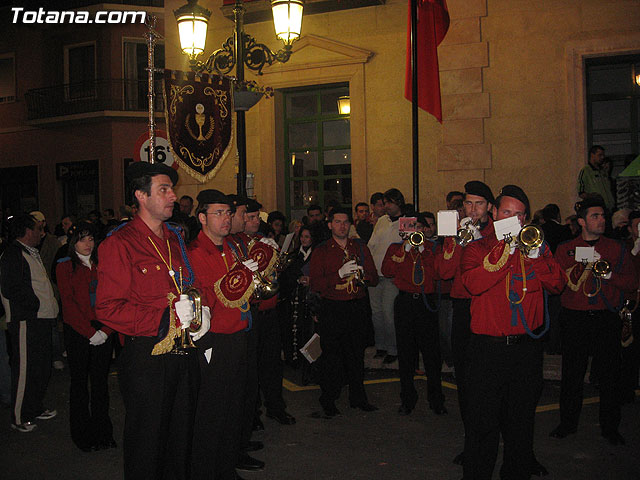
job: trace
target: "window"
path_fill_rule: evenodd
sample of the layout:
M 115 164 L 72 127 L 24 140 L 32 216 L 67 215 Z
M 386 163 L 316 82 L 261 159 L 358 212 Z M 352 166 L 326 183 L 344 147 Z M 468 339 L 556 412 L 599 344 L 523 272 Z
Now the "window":
M 0 103 L 6 103 L 15 101 L 16 92 L 15 71 L 15 58 L 13 53 L 0 55 Z
M 148 73 L 146 69 L 148 65 L 147 44 L 141 41 L 127 40 L 123 45 L 124 99 L 125 103 L 124 110 L 148 110 Z M 163 110 L 162 75 L 156 72 L 155 77 L 155 85 L 156 99 L 154 107 L 159 111 Z M 163 44 L 156 43 L 154 50 L 154 63 L 156 68 L 163 69 L 165 66 L 165 48 Z
M 588 145 L 602 145 L 612 165 L 611 177 L 615 178 L 640 152 L 640 86 L 636 84 L 635 76 L 640 73 L 640 54 L 611 57 L 590 58 L 585 61 L 587 80 L 587 113 L 588 125 L 587 129 Z
M 96 94 L 96 46 L 94 42 L 82 44 L 64 46 L 64 58 L 65 73 L 64 83 L 68 86 L 65 95 L 67 100 L 72 100 L 90 98 L 94 98 Z
M 313 203 L 323 207 L 332 202 L 351 209 L 352 198 L 351 169 L 350 121 L 348 114 L 344 115 L 339 114 L 337 104 L 338 98 L 349 94 L 348 85 L 329 85 L 310 88 L 284 90 L 285 132 L 285 183 L 287 188 L 286 203 L 288 218 L 299 219 L 306 215 L 306 208 Z

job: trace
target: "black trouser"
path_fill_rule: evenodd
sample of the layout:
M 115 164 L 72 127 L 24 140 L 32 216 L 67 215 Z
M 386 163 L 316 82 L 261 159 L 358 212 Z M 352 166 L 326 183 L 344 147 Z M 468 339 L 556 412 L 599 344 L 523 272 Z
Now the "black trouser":
M 398 351 L 399 369 L 401 385 L 401 395 L 402 404 L 410 409 L 414 408 L 418 398 L 418 394 L 414 384 L 415 368 L 418 352 L 422 353 L 427 379 L 428 401 L 432 409 L 441 406 L 444 401 L 441 384 L 441 362 L 438 316 L 437 312 L 431 312 L 426 307 L 421 294 L 416 294 L 400 291 L 395 301 L 394 310 L 394 319 Z M 429 294 L 428 299 L 431 305 L 435 305 L 435 297 Z
M 246 332 L 246 349 L 245 353 L 247 365 L 247 370 L 246 379 L 244 384 L 243 401 L 242 426 L 241 431 L 241 448 L 247 447 L 252 435 L 259 390 L 258 385 L 258 363 L 257 359 L 258 345 L 258 335 L 256 322 L 257 314 L 257 310 L 252 307 L 252 329 Z
M 621 358 L 621 320 L 617 313 L 604 310 L 579 311 L 562 308 L 562 374 L 560 404 L 561 424 L 570 429 L 577 428 L 583 400 L 583 384 L 589 356 L 593 354 L 593 362 L 598 365 L 598 377 L 600 384 L 600 397 L 599 412 L 601 429 L 617 429 L 621 419 L 619 391 L 620 386 Z
M 234 480 L 236 476 L 235 467 L 239 456 L 244 406 L 244 392 L 247 370 L 247 332 L 241 331 L 231 334 L 207 333 L 198 344 L 197 356 L 199 360 L 201 381 L 197 404 L 192 457 L 192 478 L 211 480 Z M 205 353 L 211 348 L 210 361 L 207 361 Z
M 500 477 L 506 480 L 529 479 L 532 454 L 535 411 L 543 381 L 542 366 L 542 343 L 525 336 L 518 344 L 509 345 L 504 341 L 497 341 L 492 337 L 472 335 L 468 350 L 469 360 L 467 374 L 467 394 L 472 401 L 468 403 L 464 458 L 464 480 L 491 480 L 497 456 L 500 432 L 504 441 L 504 456 Z
M 11 349 L 12 353 L 10 358 L 12 382 L 12 421 L 19 424 L 32 421 L 45 410 L 43 402 L 51 375 L 52 341 L 51 331 L 53 319 L 35 319 L 22 321 L 12 321 L 7 324 L 11 340 Z
M 453 306 L 453 313 L 451 337 L 452 354 L 455 370 L 457 392 L 461 417 L 466 431 L 467 416 L 466 411 L 468 403 L 467 384 L 466 379 L 468 364 L 468 347 L 471 336 L 470 323 L 471 319 L 470 310 L 471 299 L 464 299 L 452 298 Z
M 347 301 L 340 301 L 323 299 L 319 327 L 322 352 L 321 363 L 321 395 L 319 401 L 323 407 L 333 406 L 339 397 L 343 382 L 344 373 L 345 369 L 349 386 L 349 402 L 354 407 L 368 402 L 363 383 L 364 379 L 365 321 L 366 317 L 366 298 Z
M 623 402 L 633 402 L 635 395 L 635 390 L 638 385 L 638 380 L 640 365 L 640 308 L 633 313 L 632 324 L 632 328 L 634 340 L 630 345 L 622 349 L 621 391 Z
M 70 431 L 73 442 L 80 448 L 85 448 L 113 440 L 113 429 L 109 414 L 109 403 L 108 378 L 112 347 L 111 337 L 103 344 L 99 346 L 92 346 L 87 338 L 77 332 L 66 323 L 63 328 L 71 381 L 70 386 Z
M 150 479 L 185 479 L 190 477 L 191 449 L 196 400 L 199 381 L 198 360 L 194 353 L 182 355 L 169 354 L 151 355 L 156 339 L 151 337 L 128 337 L 118 360 L 120 385 L 126 412 L 123 444 L 125 480 Z
M 260 389 L 264 398 L 264 405 L 268 412 L 281 412 L 285 410 L 286 406 L 282 394 L 283 367 L 281 355 L 282 345 L 278 311 L 277 307 L 272 309 L 258 312 L 256 325 L 258 334 L 258 376 Z

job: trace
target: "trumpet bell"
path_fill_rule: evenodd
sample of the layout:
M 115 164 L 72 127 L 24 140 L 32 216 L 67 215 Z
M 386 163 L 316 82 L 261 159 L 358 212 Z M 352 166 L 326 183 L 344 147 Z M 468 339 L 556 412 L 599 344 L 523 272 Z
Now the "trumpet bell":
M 418 231 L 409 234 L 408 238 L 408 242 L 414 247 L 418 247 L 422 245 L 425 241 L 425 237 L 423 233 Z
M 541 228 L 535 225 L 527 225 L 521 229 L 518 235 L 518 244 L 527 252 L 539 247 L 543 244 L 544 240 L 544 234 Z
M 592 268 L 594 274 L 598 277 L 603 277 L 607 275 L 611 272 L 611 267 L 608 261 L 602 259 L 598 259 L 600 260 L 595 261 Z

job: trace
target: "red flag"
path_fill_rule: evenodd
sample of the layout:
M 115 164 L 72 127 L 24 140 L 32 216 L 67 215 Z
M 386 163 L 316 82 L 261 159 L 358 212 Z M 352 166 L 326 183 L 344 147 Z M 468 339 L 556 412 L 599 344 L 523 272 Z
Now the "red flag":
M 442 117 L 437 48 L 444 38 L 449 28 L 450 19 L 445 0 L 416 0 L 418 5 L 417 41 L 418 57 L 417 71 L 418 81 L 418 97 L 417 102 L 419 107 L 433 115 L 442 123 Z M 411 41 L 411 0 L 409 2 L 407 40 L 405 96 L 410 102 L 412 98 Z

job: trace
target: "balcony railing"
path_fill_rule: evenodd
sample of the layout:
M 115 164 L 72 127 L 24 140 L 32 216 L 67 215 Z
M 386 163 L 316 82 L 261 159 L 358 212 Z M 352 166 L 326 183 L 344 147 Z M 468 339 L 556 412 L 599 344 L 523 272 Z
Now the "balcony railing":
M 28 119 L 33 120 L 103 111 L 148 111 L 148 85 L 146 80 L 109 79 L 89 82 L 62 85 L 29 90 L 25 95 L 28 112 Z M 154 107 L 157 112 L 164 112 L 163 91 L 163 80 L 156 80 L 154 89 L 156 93 Z

